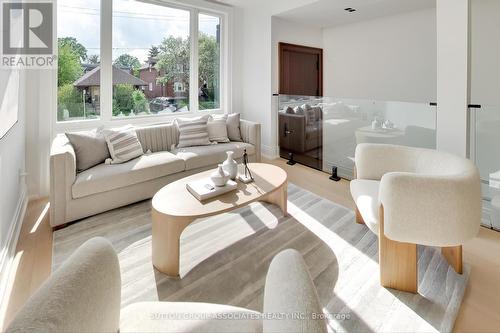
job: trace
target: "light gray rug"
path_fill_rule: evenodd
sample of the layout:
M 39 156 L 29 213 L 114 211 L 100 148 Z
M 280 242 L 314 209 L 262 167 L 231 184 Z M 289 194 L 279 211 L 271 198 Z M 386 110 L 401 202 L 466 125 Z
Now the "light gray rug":
M 379 285 L 377 237 L 365 227 L 354 222 L 354 212 L 296 186 L 289 184 L 289 216 L 283 219 L 277 206 L 258 203 L 234 212 L 198 221 L 184 231 L 181 241 L 181 280 L 170 279 L 152 268 L 151 253 L 150 200 L 92 217 L 54 233 L 53 269 L 57 268 L 80 244 L 95 236 L 102 236 L 110 240 L 118 253 L 122 274 L 122 306 L 139 301 L 198 301 L 236 305 L 262 311 L 264 281 L 269 264 L 274 255 L 284 249 L 294 248 L 301 252 L 310 270 L 326 313 L 330 314 L 329 327 L 331 331 L 368 332 L 393 331 L 447 332 L 452 330 L 463 296 L 470 270 L 466 265 L 464 275 L 457 275 L 435 248 L 419 247 L 419 294 L 415 295 L 383 288 Z

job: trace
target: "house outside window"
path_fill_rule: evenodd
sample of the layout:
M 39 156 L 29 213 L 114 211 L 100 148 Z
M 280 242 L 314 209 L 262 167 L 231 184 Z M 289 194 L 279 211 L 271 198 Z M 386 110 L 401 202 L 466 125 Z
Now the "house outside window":
M 184 87 L 183 83 L 179 82 L 175 82 L 174 84 L 174 88 L 175 92 L 184 92 Z
M 195 112 L 199 110 L 220 109 L 219 101 L 221 62 L 220 30 L 222 19 L 226 14 L 211 14 L 182 4 L 171 6 L 165 3 L 128 0 L 105 1 L 101 0 L 59 0 L 57 4 L 58 14 L 57 28 L 59 45 L 59 56 L 57 105 L 57 122 L 88 120 L 108 121 L 115 117 L 168 115 L 174 112 Z M 140 39 L 132 38 L 136 31 L 146 31 Z M 101 44 L 101 40 L 112 40 L 112 43 Z M 193 43 L 198 44 L 197 52 L 193 52 Z M 207 59 L 211 62 L 209 66 L 202 66 Z M 203 76 L 195 77 L 201 71 Z M 190 31 L 196 26 L 198 31 Z M 213 72 L 207 74 L 207 68 Z M 106 61 L 102 62 L 101 55 Z M 196 66 L 194 71 L 191 66 Z

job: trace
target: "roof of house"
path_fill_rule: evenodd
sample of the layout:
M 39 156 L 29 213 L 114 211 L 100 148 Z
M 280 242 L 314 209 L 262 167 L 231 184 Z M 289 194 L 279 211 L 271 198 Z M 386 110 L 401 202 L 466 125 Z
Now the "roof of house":
M 111 66 L 113 67 L 112 77 L 113 85 L 122 84 L 128 84 L 136 86 L 146 86 L 149 84 L 144 81 L 132 75 L 126 71 L 119 68 L 115 66 Z M 92 70 L 86 73 L 76 81 L 72 84 L 77 87 L 100 86 L 100 65 Z

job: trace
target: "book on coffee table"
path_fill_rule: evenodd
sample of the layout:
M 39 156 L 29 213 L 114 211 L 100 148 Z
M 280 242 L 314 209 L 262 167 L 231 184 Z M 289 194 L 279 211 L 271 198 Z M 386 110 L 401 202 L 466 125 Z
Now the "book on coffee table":
M 196 198 L 201 201 L 202 201 L 224 194 L 232 191 L 237 189 L 237 184 L 235 181 L 229 180 L 225 186 L 219 187 L 214 185 L 210 178 L 204 178 L 202 179 L 187 183 L 186 186 L 187 190 Z

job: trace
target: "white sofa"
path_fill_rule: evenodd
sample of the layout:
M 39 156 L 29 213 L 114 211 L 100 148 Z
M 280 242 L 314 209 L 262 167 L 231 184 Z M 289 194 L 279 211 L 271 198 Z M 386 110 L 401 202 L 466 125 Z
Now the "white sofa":
M 274 258 L 267 274 L 263 307 L 265 313 L 275 317 L 263 318 L 259 312 L 233 306 L 207 303 L 159 302 L 144 302 L 132 304 L 120 311 L 121 295 L 121 283 L 120 268 L 117 256 L 111 244 L 103 238 L 94 238 L 84 244 L 53 274 L 27 302 L 7 328 L 6 333 L 35 332 L 220 332 L 295 332 L 300 333 L 313 332 L 326 333 L 327 329 L 325 320 L 313 315 L 322 314 L 322 308 L 319 302 L 317 293 L 305 263 L 300 254 L 294 250 L 285 250 Z M 296 315 L 301 315 L 305 319 L 297 319 Z
M 171 182 L 195 173 L 213 168 L 226 159 L 226 151 L 233 150 L 235 160 L 241 160 L 245 148 L 249 156 L 249 160 L 253 162 L 260 162 L 261 156 L 261 141 L 260 124 L 241 119 L 240 128 L 243 142 L 233 142 L 208 146 L 193 147 L 177 149 L 173 148 L 178 142 L 178 130 L 174 124 L 164 124 L 137 128 L 136 131 L 145 153 L 143 156 L 122 164 L 112 165 L 101 164 L 79 173 L 76 170 L 76 154 L 66 135 L 60 134 L 53 140 L 50 156 L 50 225 L 55 227 L 109 210 L 150 198 L 162 187 Z
M 356 149 L 355 160 L 357 178 L 351 182 L 350 189 L 357 208 L 356 212 L 358 223 L 365 223 L 367 227 L 379 236 L 379 258 L 381 285 L 404 291 L 417 292 L 417 244 L 442 248 L 442 253 L 457 273 L 462 273 L 462 244 L 477 235 L 481 219 L 481 193 L 479 173 L 475 165 L 468 159 L 435 150 L 383 144 L 359 144 Z

